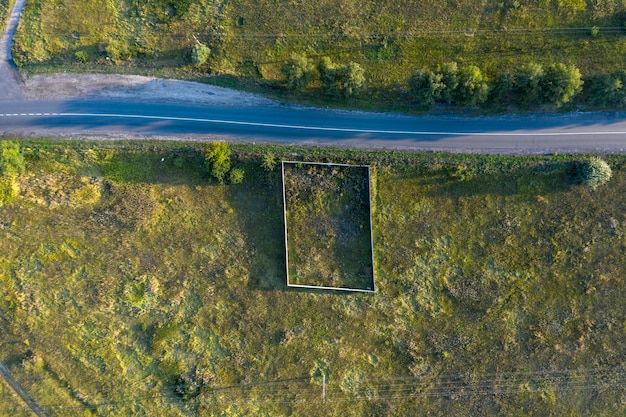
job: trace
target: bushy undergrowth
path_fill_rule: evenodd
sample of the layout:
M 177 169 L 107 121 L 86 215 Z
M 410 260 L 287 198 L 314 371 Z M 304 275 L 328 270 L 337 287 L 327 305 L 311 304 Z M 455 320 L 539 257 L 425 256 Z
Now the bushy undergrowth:
M 87 4 L 80 0 L 46 1 L 28 1 L 16 41 L 14 54 L 18 64 L 33 73 L 52 70 L 145 72 L 196 78 L 208 75 L 231 75 L 242 81 L 239 85 L 282 91 L 283 97 L 302 100 L 348 102 L 352 105 L 410 108 L 415 105 L 407 100 L 408 79 L 419 69 L 434 68 L 447 62 L 458 62 L 468 85 L 454 101 L 443 99 L 464 106 L 476 106 L 485 100 L 485 83 L 494 86 L 503 74 L 510 74 L 531 63 L 543 66 L 547 75 L 557 63 L 577 67 L 585 80 L 599 78 L 608 85 L 589 83 L 589 87 L 610 88 L 614 99 L 604 101 L 596 89 L 590 89 L 591 101 L 583 95 L 579 103 L 595 106 L 615 106 L 624 104 L 623 88 L 602 77 L 624 71 L 623 56 L 626 51 L 626 41 L 623 36 L 625 5 L 612 0 L 569 2 L 505 2 L 494 0 L 478 3 L 472 0 L 417 3 L 410 1 L 305 0 L 295 4 L 265 0 L 236 0 L 223 7 L 207 0 L 176 2 L 157 1 L 143 3 L 129 0 L 93 1 Z M 336 64 L 331 77 L 313 69 L 324 58 Z M 489 107 L 502 108 L 512 104 L 500 96 Z M 566 101 L 548 97 L 544 103 L 559 105 Z M 218 83 L 223 78 L 215 77 L 208 80 Z M 295 97 L 286 86 L 296 91 Z
M 606 156 L 613 170 L 612 180 L 591 194 L 585 186 L 569 184 L 566 166 L 578 157 L 504 157 L 431 153 L 415 154 L 269 146 L 232 145 L 232 161 L 248 173 L 242 185 L 222 185 L 206 173 L 203 150 L 182 142 L 137 144 L 24 141 L 22 147 L 29 171 L 19 179 L 22 191 L 12 204 L 0 208 L 0 359 L 50 415 L 193 415 L 222 416 L 279 415 L 333 416 L 482 415 L 623 415 L 624 327 L 626 220 L 626 161 L 623 156 Z M 374 240 L 378 293 L 346 294 L 286 289 L 280 173 L 260 166 L 269 153 L 279 158 L 373 164 Z M 11 398 L 0 394 L 1 410 L 18 410 Z M 326 403 L 322 403 L 322 374 L 326 384 Z M 87 186 L 95 188 L 91 194 L 79 192 Z

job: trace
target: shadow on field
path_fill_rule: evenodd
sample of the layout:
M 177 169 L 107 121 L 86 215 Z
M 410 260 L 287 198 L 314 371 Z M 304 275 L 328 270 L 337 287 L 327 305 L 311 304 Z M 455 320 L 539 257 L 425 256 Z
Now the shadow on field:
M 551 162 L 537 167 L 521 168 L 504 173 L 482 173 L 466 172 L 462 170 L 452 171 L 442 171 L 432 175 L 426 175 L 418 180 L 419 185 L 428 186 L 427 194 L 434 197 L 438 196 L 465 197 L 490 195 L 509 196 L 518 195 L 532 197 L 541 195 L 568 191 L 571 186 L 571 182 L 567 174 L 567 164 L 563 162 Z
M 287 290 L 286 275 L 281 178 L 279 169 L 267 173 L 257 164 L 249 163 L 244 166 L 246 177 L 243 184 L 229 186 L 228 195 L 230 205 L 239 216 L 241 223 L 241 227 L 245 234 L 249 253 L 250 269 L 250 276 L 249 285 L 250 289 L 265 290 Z

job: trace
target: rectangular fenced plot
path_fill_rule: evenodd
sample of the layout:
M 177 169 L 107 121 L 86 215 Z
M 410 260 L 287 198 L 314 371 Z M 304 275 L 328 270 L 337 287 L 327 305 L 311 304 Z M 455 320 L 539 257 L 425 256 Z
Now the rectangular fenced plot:
M 370 166 L 283 161 L 282 166 L 287 276 L 287 286 L 297 287 L 366 292 L 375 292 L 370 191 Z

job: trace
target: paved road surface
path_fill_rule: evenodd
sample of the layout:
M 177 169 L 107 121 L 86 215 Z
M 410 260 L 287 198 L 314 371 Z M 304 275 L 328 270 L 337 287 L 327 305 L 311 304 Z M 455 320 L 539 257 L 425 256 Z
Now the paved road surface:
M 21 81 L 12 63 L 10 52 L 12 36 L 15 32 L 24 0 L 17 0 L 0 45 L 0 136 L 84 135 L 115 138 L 140 137 L 182 137 L 203 140 L 218 138 L 257 141 L 273 141 L 283 143 L 333 145 L 368 148 L 419 149 L 500 153 L 605 152 L 626 152 L 626 113 L 571 114 L 567 115 L 534 115 L 470 118 L 458 117 L 414 117 L 398 115 L 327 110 L 285 105 L 226 107 L 156 103 L 99 101 L 82 99 L 47 101 L 25 101 L 21 91 Z
M 180 136 L 187 138 L 207 139 L 216 137 L 288 143 L 325 144 L 355 147 L 404 149 L 425 149 L 480 152 L 515 153 L 587 152 L 601 151 L 622 153 L 626 151 L 626 115 L 622 113 L 602 113 L 555 115 L 535 115 L 469 118 L 457 117 L 415 117 L 392 114 L 338 111 L 288 106 L 258 107 L 216 107 L 170 104 L 74 100 L 61 101 L 30 101 L 0 102 L 0 135 L 41 133 L 54 134 L 78 134 L 113 137 Z

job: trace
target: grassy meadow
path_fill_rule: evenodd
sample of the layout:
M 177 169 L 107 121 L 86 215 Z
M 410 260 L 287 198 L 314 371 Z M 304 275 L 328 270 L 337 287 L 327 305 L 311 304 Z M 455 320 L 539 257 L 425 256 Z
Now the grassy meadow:
M 109 72 L 130 72 L 196 79 L 276 94 L 284 99 L 320 103 L 320 99 L 316 82 L 307 93 L 293 94 L 285 91 L 281 67 L 293 53 L 305 54 L 314 64 L 324 55 L 339 63 L 356 62 L 364 68 L 367 80 L 365 93 L 350 102 L 352 106 L 406 109 L 410 108 L 403 95 L 408 77 L 418 69 L 431 68 L 451 60 L 463 65 L 478 65 L 490 80 L 529 61 L 545 65 L 556 62 L 576 65 L 586 77 L 623 70 L 626 51 L 624 4 L 615 0 L 519 0 L 511 1 L 489 0 L 430 1 L 390 0 L 304 0 L 300 1 L 236 0 L 225 2 L 180 0 L 145 2 L 133 0 L 47 0 L 28 1 L 17 36 L 14 55 L 19 65 L 31 74 L 58 70 Z M 192 65 L 191 50 L 198 43 L 206 44 L 211 51 L 208 61 L 201 65 Z
M 231 144 L 233 165 L 247 172 L 243 184 L 220 184 L 205 171 L 202 144 L 21 140 L 21 150 L 26 160 L 26 172 L 17 177 L 18 196 L 0 207 L 0 358 L 49 415 L 116 416 L 234 416 L 579 415 L 612 416 L 626 413 L 622 386 L 624 376 L 626 271 L 626 157 L 606 155 L 614 174 L 610 182 L 592 191 L 567 179 L 568 163 L 582 156 L 519 157 L 359 151 Z M 266 171 L 260 166 L 267 151 L 283 159 L 372 165 L 373 174 L 374 249 L 377 293 L 346 293 L 286 288 L 280 169 Z M 19 399 L 0 380 L 0 414 L 28 415 Z M 326 402 L 321 398 L 324 379 Z

